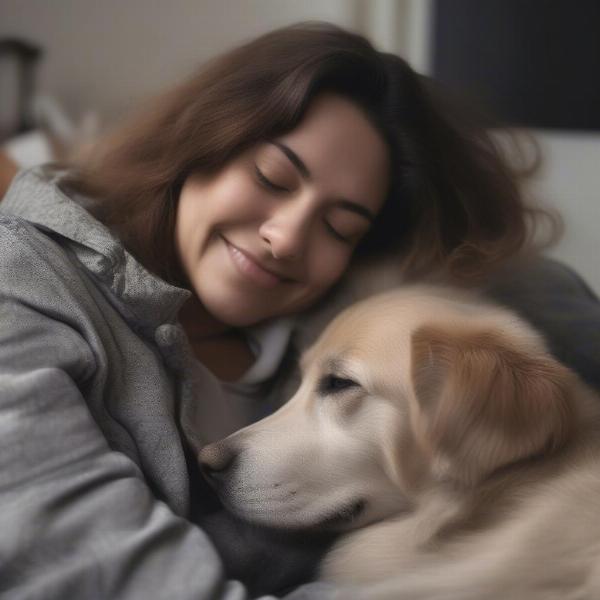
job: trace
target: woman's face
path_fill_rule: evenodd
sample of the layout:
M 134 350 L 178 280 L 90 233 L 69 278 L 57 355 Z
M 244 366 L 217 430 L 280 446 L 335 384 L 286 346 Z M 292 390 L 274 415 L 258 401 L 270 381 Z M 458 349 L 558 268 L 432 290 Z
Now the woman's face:
M 179 199 L 176 222 L 176 246 L 182 266 L 201 303 L 214 318 L 229 326 L 247 326 L 272 317 L 293 313 L 309 306 L 329 289 L 342 275 L 360 238 L 366 233 L 383 204 L 389 182 L 389 158 L 385 142 L 360 109 L 348 99 L 332 94 L 322 94 L 314 100 L 301 123 L 291 132 L 253 147 L 241 154 L 215 175 L 192 175 L 184 182 Z

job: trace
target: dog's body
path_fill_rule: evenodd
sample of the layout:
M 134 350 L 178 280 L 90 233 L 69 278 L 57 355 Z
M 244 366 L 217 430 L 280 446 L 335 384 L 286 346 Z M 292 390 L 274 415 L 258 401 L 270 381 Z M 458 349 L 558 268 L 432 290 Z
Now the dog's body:
M 336 318 L 303 359 L 303 382 L 292 400 L 273 415 L 203 450 L 200 457 L 226 506 L 246 520 L 286 528 L 330 527 L 349 532 L 332 549 L 323 565 L 322 578 L 353 585 L 343 598 L 436 599 L 526 599 L 600 599 L 600 399 L 568 370 L 550 357 L 540 336 L 512 312 L 442 288 L 416 287 L 385 294 L 355 305 Z

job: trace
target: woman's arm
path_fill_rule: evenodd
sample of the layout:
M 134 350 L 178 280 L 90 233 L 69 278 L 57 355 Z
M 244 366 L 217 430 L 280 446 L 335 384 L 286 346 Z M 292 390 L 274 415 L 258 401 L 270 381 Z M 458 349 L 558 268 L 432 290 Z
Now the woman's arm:
M 36 294 L 55 294 L 48 272 L 31 273 L 30 247 L 16 237 L 10 227 L 0 227 L 1 284 L 0 289 L 0 526 L 0 589 L 12 597 L 77 598 L 245 598 L 241 585 L 223 580 L 220 560 L 205 534 L 155 499 L 137 465 L 122 453 L 112 451 L 88 408 L 82 393 L 95 368 L 95 357 L 83 337 L 54 311 L 42 311 L 20 293 L 22 276 L 36 281 Z

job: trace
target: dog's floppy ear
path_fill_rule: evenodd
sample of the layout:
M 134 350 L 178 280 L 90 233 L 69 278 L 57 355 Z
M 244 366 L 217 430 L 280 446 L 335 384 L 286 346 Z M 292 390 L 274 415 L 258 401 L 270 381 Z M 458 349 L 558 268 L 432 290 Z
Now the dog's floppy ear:
M 560 447 L 566 440 L 573 424 L 573 409 L 569 400 L 572 373 L 545 353 L 534 354 L 521 348 L 500 332 L 492 329 L 467 331 L 456 326 L 448 327 L 428 325 L 417 330 L 412 336 L 412 374 L 417 404 L 413 421 L 417 434 L 430 449 L 438 473 L 472 485 L 499 467 Z

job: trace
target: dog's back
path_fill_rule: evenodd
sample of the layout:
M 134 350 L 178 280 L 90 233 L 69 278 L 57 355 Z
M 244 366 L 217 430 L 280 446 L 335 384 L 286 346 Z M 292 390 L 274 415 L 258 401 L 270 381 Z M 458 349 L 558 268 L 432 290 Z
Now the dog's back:
M 419 513 L 407 518 L 392 519 L 372 525 L 347 536 L 330 555 L 324 570 L 324 578 L 360 584 L 358 588 L 349 593 L 348 598 L 391 600 L 507 600 L 595 600 L 600 597 L 600 480 L 598 472 L 599 443 L 589 445 L 571 465 L 565 465 L 560 476 L 551 474 L 535 483 L 523 479 L 514 488 L 508 481 L 504 490 L 482 490 L 477 501 L 487 502 L 489 506 L 470 506 L 465 514 L 452 501 L 464 502 L 448 491 L 432 494 Z M 360 573 L 368 573 L 368 584 L 361 588 Z M 448 520 L 447 529 L 435 527 Z

